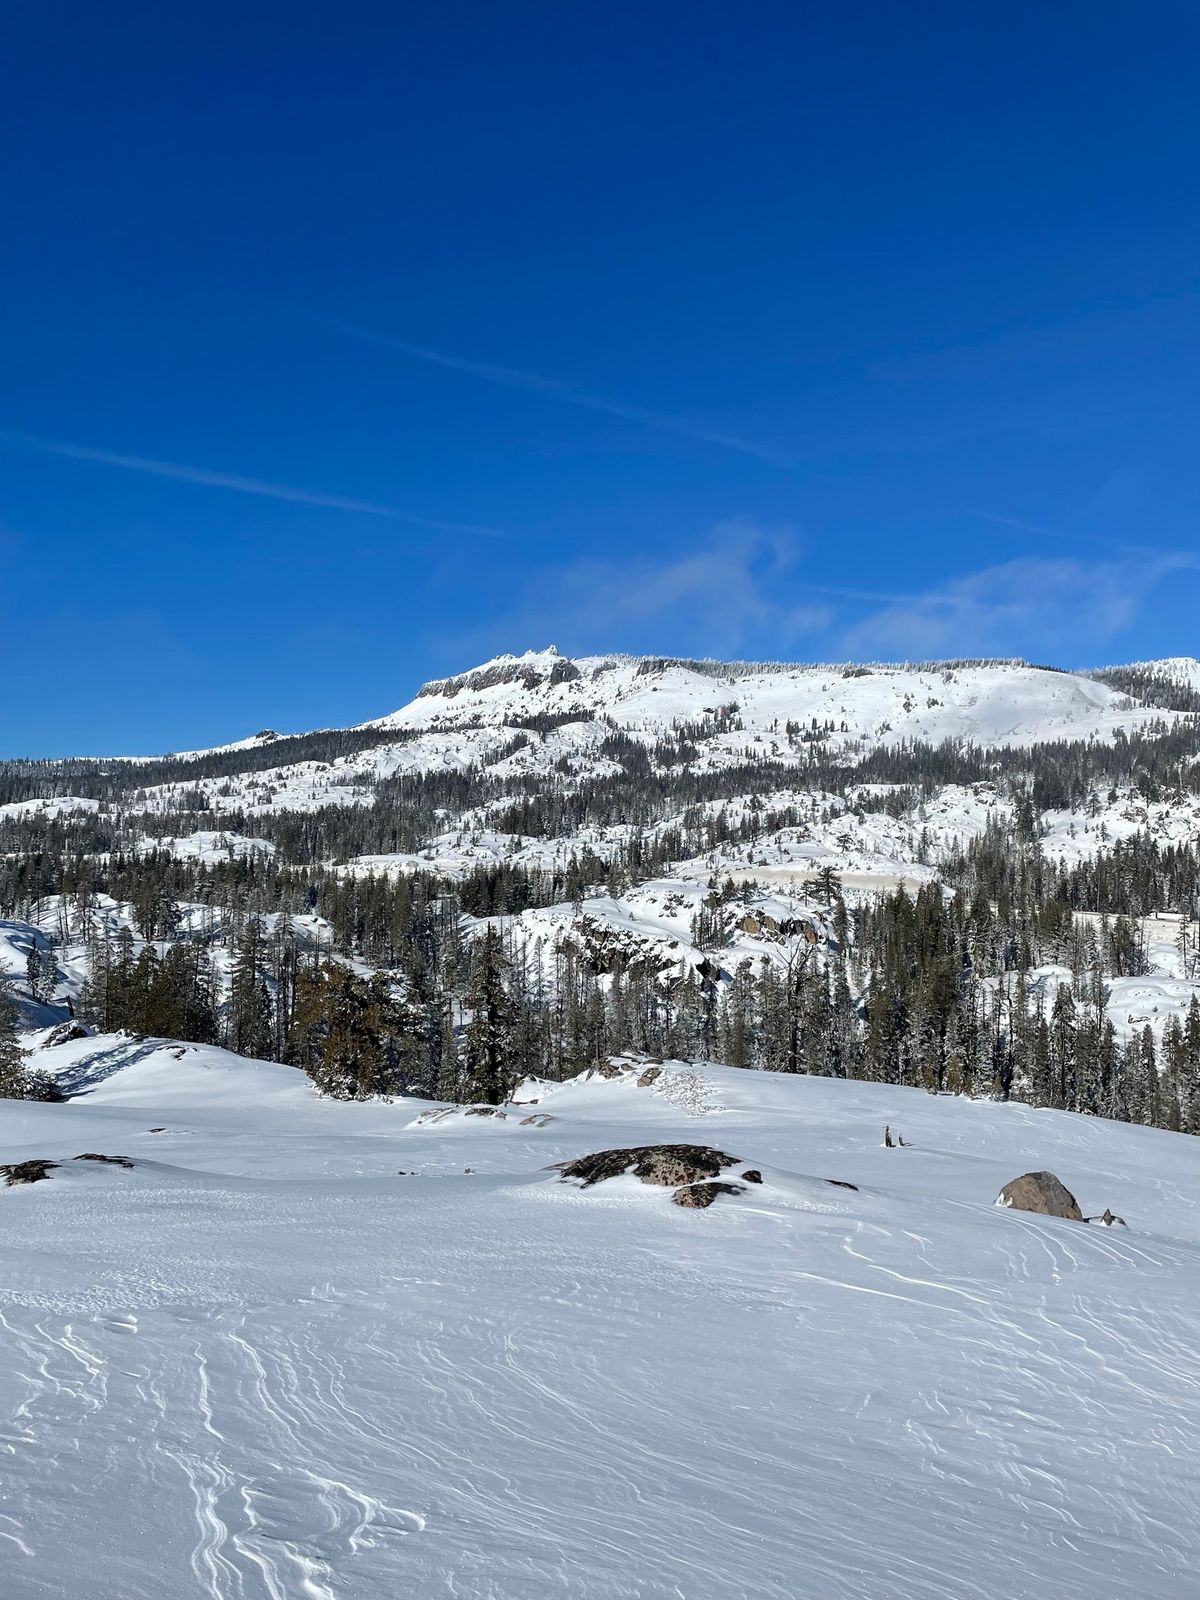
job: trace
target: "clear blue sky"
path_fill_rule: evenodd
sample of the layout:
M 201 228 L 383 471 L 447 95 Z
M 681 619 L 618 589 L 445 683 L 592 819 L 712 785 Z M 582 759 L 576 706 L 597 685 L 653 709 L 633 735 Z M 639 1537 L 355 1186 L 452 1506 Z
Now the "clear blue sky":
M 164 749 L 277 729 L 363 720 L 405 702 L 420 681 L 512 648 L 625 649 L 803 659 L 1015 652 L 1064 665 L 1197 651 L 1197 356 L 1200 352 L 1200 13 L 1191 3 L 643 5 L 64 5 L 23 2 L 6 7 L 0 97 L 5 166 L 0 431 L 0 642 L 6 667 L 0 753 Z

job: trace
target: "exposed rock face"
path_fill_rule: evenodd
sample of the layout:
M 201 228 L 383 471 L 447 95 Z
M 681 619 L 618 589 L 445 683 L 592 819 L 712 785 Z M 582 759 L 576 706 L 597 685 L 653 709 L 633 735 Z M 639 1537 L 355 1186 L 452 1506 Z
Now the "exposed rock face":
M 574 663 L 564 657 L 553 660 L 548 667 L 542 662 L 534 663 L 515 658 L 511 660 L 500 660 L 486 667 L 455 677 L 427 682 L 418 692 L 418 697 L 434 697 L 453 698 L 463 691 L 478 691 L 506 684 L 518 684 L 526 690 L 532 690 L 544 684 L 550 687 L 578 680 L 582 675 Z
M 4 1165 L 0 1165 L 0 1172 L 4 1175 L 6 1187 L 35 1183 L 48 1178 L 49 1172 L 57 1167 L 58 1163 L 45 1159 L 31 1159 L 22 1162 Z
M 584 1187 L 630 1172 L 644 1183 L 666 1187 L 693 1184 L 701 1180 L 715 1178 L 726 1168 L 740 1164 L 741 1159 L 710 1147 L 685 1144 L 665 1144 L 637 1147 L 614 1148 L 556 1164 L 564 1179 L 578 1179 Z
M 736 1195 L 746 1192 L 743 1185 L 726 1182 L 709 1181 L 676 1188 L 672 1198 L 673 1203 L 684 1208 L 701 1209 L 711 1206 L 720 1194 Z
M 995 1203 L 1002 1206 L 1075 1221 L 1083 1221 L 1083 1214 L 1075 1198 L 1056 1176 L 1048 1172 L 1043 1171 L 1024 1174 L 1004 1186 Z

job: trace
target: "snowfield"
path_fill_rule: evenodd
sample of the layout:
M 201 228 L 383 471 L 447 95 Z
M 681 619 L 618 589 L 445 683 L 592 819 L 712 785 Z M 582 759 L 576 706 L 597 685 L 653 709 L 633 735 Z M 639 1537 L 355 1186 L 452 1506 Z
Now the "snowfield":
M 417 1121 L 429 1102 L 330 1104 L 295 1071 L 210 1049 L 108 1035 L 36 1053 L 76 1097 L 61 1106 L 0 1102 L 0 1161 L 47 1157 L 62 1163 L 42 1184 L 0 1190 L 0 1580 L 6 1600 L 121 1596 L 123 1600 L 628 1600 L 1121 1600 L 1194 1596 L 1200 1549 L 1200 1162 L 1189 1138 L 1064 1114 L 925 1095 L 919 1091 L 674 1064 L 649 1088 L 631 1075 L 523 1087 L 506 1116 Z M 582 1190 L 547 1168 L 586 1151 L 666 1140 L 713 1144 L 761 1170 L 764 1182 L 695 1212 L 629 1177 Z M 995 1208 L 1002 1183 L 1042 1167 L 1058 1174 L 1091 1216 L 1110 1205 L 1129 1227 L 1086 1226 Z M 133 1169 L 71 1159 L 85 1151 L 131 1157 Z M 907 1147 L 882 1148 L 885 1122 Z

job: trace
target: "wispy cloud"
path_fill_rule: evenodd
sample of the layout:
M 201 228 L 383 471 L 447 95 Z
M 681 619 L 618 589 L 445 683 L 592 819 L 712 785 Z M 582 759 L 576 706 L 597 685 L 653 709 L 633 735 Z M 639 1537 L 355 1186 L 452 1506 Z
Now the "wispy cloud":
M 254 478 L 67 442 L 7 429 L 0 429 L 0 443 L 21 450 L 83 462 L 92 462 L 155 477 L 289 502 L 380 517 L 433 531 L 507 539 L 505 531 L 488 526 L 429 518 L 373 501 L 284 485 Z
M 521 369 L 458 356 L 384 335 L 323 314 L 310 313 L 313 319 L 354 339 L 500 386 L 542 395 L 577 407 L 620 418 L 659 431 L 671 433 L 759 459 L 781 469 L 793 470 L 799 463 L 760 443 L 686 418 L 612 400 L 559 380 Z
M 1156 589 L 1173 573 L 1200 570 L 1200 559 L 1186 552 L 1161 552 L 1140 558 L 1098 560 L 1022 558 L 956 578 L 912 596 L 898 596 L 883 609 L 857 622 L 842 637 L 843 652 L 850 657 L 927 657 L 990 654 L 1034 654 L 1061 662 L 1065 653 L 1085 655 L 1130 626 Z
M 502 616 L 484 640 L 463 640 L 459 648 L 526 648 L 526 644 L 553 642 L 570 651 L 625 649 L 701 655 L 773 657 L 826 628 L 831 618 L 826 606 L 797 604 L 787 594 L 798 556 L 792 537 L 741 521 L 722 524 L 695 541 L 692 549 L 660 558 L 583 560 L 538 575 L 536 602 Z

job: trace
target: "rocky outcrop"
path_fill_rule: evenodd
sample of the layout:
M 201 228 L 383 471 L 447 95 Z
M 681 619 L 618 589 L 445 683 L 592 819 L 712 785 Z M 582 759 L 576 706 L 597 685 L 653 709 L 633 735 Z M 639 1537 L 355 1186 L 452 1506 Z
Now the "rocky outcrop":
M 627 1173 L 650 1185 L 674 1187 L 714 1178 L 727 1168 L 741 1164 L 741 1159 L 711 1147 L 686 1144 L 663 1144 L 609 1149 L 556 1164 L 564 1180 L 577 1179 L 584 1188 Z
M 1083 1214 L 1075 1198 L 1054 1174 L 1043 1171 L 1024 1174 L 1005 1185 L 996 1199 L 996 1205 L 1074 1221 L 1084 1221 Z
M 0 1172 L 4 1177 L 6 1187 L 35 1183 L 47 1179 L 51 1170 L 57 1167 L 58 1163 L 45 1159 L 31 1159 L 22 1162 L 0 1165 Z
M 417 698 L 440 697 L 450 699 L 465 691 L 475 692 L 508 684 L 516 684 L 528 691 L 543 685 L 553 687 L 561 683 L 577 681 L 583 674 L 568 658 L 551 659 L 548 669 L 542 662 L 532 662 L 518 658 L 497 661 L 483 668 L 455 677 L 427 682 L 419 690 Z
M 48 1048 L 58 1047 L 67 1043 L 91 1037 L 91 1031 L 82 1023 L 72 1018 L 53 1026 L 43 1042 L 43 1047 Z
M 129 1157 L 121 1155 L 116 1156 L 92 1152 L 86 1152 L 75 1157 L 75 1161 L 88 1161 L 116 1165 L 129 1169 L 133 1169 L 134 1163 Z

